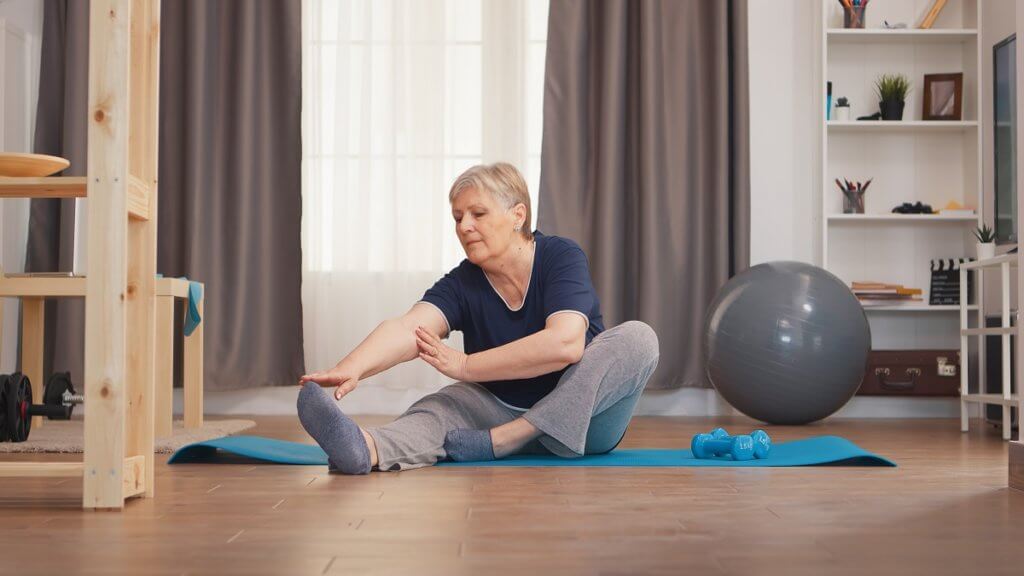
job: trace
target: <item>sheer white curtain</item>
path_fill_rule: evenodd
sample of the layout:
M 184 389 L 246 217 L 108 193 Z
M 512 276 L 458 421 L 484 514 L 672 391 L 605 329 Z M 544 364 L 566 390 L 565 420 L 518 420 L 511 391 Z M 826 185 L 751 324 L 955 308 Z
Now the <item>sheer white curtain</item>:
M 441 276 L 465 257 L 455 235 L 446 193 L 455 176 L 472 164 L 505 160 L 521 168 L 529 184 L 536 218 L 536 188 L 539 170 L 543 78 L 548 0 L 303 0 L 303 292 L 305 360 L 308 370 L 328 368 L 358 345 L 380 321 L 403 314 Z M 362 389 L 387 388 L 420 394 L 437 389 L 451 381 L 417 359 L 372 378 Z M 449 339 L 452 346 L 461 347 L 461 333 Z

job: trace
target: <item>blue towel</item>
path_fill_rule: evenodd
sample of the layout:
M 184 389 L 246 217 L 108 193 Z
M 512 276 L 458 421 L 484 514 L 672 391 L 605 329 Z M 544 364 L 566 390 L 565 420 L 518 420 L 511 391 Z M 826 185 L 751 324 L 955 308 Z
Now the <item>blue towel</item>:
M 550 455 L 518 455 L 495 461 L 458 463 L 454 462 L 439 462 L 437 466 L 468 467 L 532 467 L 543 466 L 566 467 L 682 467 L 777 467 L 819 465 L 896 466 L 892 461 L 869 452 L 843 438 L 835 436 L 819 436 L 774 445 L 769 458 L 749 461 L 733 461 L 729 456 L 712 459 L 696 459 L 689 450 L 643 449 L 630 449 L 616 450 L 607 454 L 568 459 Z M 177 450 L 169 460 L 168 464 L 224 462 L 226 453 L 278 464 L 327 465 L 327 456 L 319 446 L 260 437 L 243 435 L 220 438 L 188 445 Z
M 201 321 L 201 317 L 198 308 L 198 303 L 202 298 L 202 284 L 195 281 L 190 281 L 188 295 L 188 303 L 183 330 L 185 336 L 190 336 L 199 325 Z

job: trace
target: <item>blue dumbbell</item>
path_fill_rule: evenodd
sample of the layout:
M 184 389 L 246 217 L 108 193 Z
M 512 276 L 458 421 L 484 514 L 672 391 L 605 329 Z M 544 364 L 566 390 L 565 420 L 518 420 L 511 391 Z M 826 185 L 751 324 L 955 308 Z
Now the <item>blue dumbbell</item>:
M 753 441 L 754 445 L 754 457 L 760 459 L 767 458 L 771 450 L 772 442 L 768 433 L 758 428 L 749 434 Z M 719 427 L 713 430 L 710 434 L 716 439 L 724 439 L 731 438 L 725 429 Z
M 733 437 L 717 438 L 711 434 L 699 434 L 693 437 L 691 444 L 691 450 L 696 458 L 702 459 L 729 454 L 737 461 L 754 459 L 754 443 L 751 436 L 743 435 Z

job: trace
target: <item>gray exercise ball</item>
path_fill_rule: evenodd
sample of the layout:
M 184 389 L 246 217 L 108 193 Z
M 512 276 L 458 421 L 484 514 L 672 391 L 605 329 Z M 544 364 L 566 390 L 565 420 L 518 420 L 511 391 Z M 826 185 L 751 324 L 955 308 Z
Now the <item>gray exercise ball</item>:
M 785 425 L 809 423 L 829 416 L 844 405 L 856 392 L 864 376 L 871 339 L 869 325 L 863 308 L 851 291 L 840 279 L 825 270 L 805 263 L 783 261 L 754 266 L 730 279 L 717 294 L 706 314 L 704 336 L 704 358 L 708 377 L 723 398 L 742 413 L 768 423 Z

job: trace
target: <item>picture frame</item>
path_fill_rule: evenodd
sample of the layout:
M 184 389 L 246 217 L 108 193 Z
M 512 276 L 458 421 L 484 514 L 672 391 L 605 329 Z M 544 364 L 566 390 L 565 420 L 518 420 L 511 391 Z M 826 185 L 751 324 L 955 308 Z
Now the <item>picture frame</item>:
M 922 120 L 957 121 L 962 120 L 963 78 L 963 73 L 949 73 L 947 74 L 928 74 L 924 76 Z

